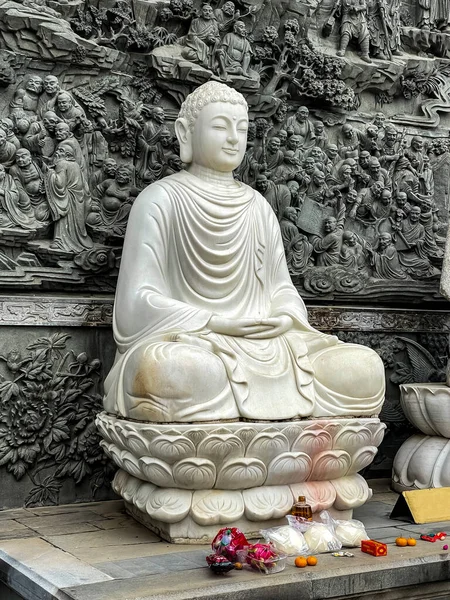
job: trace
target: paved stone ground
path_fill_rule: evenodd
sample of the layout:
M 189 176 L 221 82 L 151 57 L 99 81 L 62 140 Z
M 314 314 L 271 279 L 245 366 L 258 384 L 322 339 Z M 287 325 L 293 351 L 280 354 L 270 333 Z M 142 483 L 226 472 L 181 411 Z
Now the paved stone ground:
M 179 600 L 209 598 L 245 600 L 255 598 L 259 600 L 291 599 L 351 598 L 380 599 L 409 598 L 450 599 L 450 553 L 442 550 L 443 543 L 418 542 L 414 548 L 397 548 L 393 543 L 398 535 L 418 537 L 421 532 L 436 529 L 450 531 L 450 522 L 424 526 L 388 519 L 398 495 L 388 489 L 389 481 L 379 480 L 370 482 L 375 494 L 366 505 L 356 510 L 354 516 L 364 522 L 370 537 L 390 544 L 387 558 L 375 558 L 354 550 L 355 558 L 334 558 L 329 555 L 321 555 L 315 568 L 296 569 L 291 558 L 285 571 L 268 577 L 251 571 L 234 571 L 225 576 L 214 576 L 206 566 L 205 557 L 210 551 L 206 546 L 172 545 L 163 541 L 125 514 L 122 501 L 0 511 L 0 579 L 27 600 L 142 600 L 150 599 Z

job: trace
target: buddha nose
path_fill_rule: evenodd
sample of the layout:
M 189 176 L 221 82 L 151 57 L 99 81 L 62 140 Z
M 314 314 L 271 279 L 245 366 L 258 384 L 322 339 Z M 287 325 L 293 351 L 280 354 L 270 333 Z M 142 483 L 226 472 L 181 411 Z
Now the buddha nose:
M 237 130 L 233 129 L 233 130 L 229 132 L 229 134 L 227 138 L 227 142 L 233 145 L 237 144 L 239 140 L 237 133 Z

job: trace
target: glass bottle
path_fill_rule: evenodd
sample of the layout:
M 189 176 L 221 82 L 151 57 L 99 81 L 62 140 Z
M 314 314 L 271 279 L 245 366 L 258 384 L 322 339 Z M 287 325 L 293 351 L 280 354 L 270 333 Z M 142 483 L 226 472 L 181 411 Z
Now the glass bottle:
M 299 496 L 297 502 L 293 504 L 291 510 L 291 514 L 297 518 L 302 518 L 311 521 L 313 520 L 312 509 L 310 505 L 306 503 L 306 498 L 303 496 Z

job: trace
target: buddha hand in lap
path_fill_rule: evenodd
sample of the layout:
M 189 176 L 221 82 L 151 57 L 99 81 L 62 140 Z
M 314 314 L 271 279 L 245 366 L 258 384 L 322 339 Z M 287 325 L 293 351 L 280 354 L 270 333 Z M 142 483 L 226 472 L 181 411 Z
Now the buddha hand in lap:
M 233 170 L 239 166 L 244 156 L 248 124 L 247 105 L 242 95 L 222 83 L 208 82 L 187 97 L 175 126 L 181 150 L 181 159 L 189 168 L 150 185 L 137 198 L 130 213 L 118 283 L 114 314 L 114 334 L 118 349 L 115 363 L 105 383 L 105 411 L 126 417 L 153 422 L 186 422 L 234 419 L 279 420 L 313 416 L 368 416 L 379 413 L 384 397 L 384 369 L 381 359 L 369 348 L 340 342 L 333 336 L 323 334 L 309 326 L 305 307 L 289 277 L 278 221 L 268 202 L 254 189 L 233 179 Z

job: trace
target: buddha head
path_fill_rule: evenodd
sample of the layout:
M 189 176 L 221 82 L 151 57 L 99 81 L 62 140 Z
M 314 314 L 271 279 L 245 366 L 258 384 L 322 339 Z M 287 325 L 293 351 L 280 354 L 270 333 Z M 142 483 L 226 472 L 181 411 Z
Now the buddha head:
M 70 128 L 68 124 L 64 122 L 61 122 L 56 125 L 55 130 L 55 138 L 59 141 L 63 141 L 67 139 L 71 136 L 71 133 Z
M 50 95 L 55 95 L 58 91 L 59 93 L 60 89 L 59 82 L 57 77 L 52 75 L 48 75 L 44 80 L 43 85 L 45 91 Z
M 15 159 L 16 165 L 20 168 L 24 168 L 29 166 L 32 162 L 32 157 L 30 151 L 26 149 L 22 148 L 21 148 L 17 150 L 17 151 Z
M 392 236 L 388 233 L 381 233 L 379 237 L 379 250 L 383 250 L 390 246 L 392 242 Z
M 180 147 L 180 156 L 183 163 L 195 165 L 215 171 L 224 173 L 231 172 L 239 166 L 244 156 L 246 149 L 248 122 L 248 108 L 244 97 L 240 93 L 224 84 L 213 81 L 209 81 L 187 96 L 181 107 L 180 112 L 175 124 L 175 131 Z

